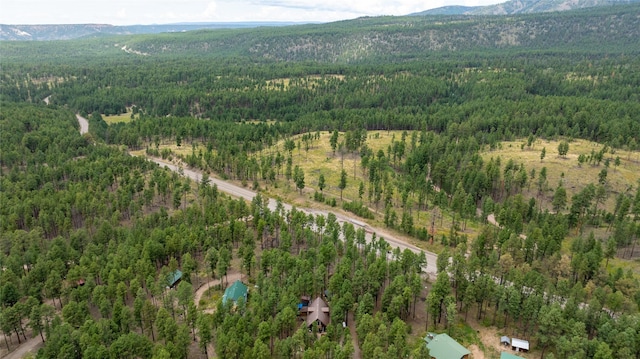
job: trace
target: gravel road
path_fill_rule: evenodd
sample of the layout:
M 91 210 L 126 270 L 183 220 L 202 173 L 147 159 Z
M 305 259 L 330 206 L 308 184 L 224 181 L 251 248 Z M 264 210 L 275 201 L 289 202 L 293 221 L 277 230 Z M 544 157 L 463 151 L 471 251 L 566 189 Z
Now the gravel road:
M 366 241 L 371 241 L 373 232 L 379 237 L 383 237 L 389 244 L 391 248 L 398 248 L 402 251 L 408 249 L 418 254 L 423 251 L 427 259 L 427 264 L 423 269 L 431 278 L 435 278 L 437 273 L 436 264 L 437 255 L 429 251 L 423 250 L 400 239 L 380 228 L 374 227 L 367 224 L 363 227 L 366 231 Z M 210 177 L 210 183 L 216 185 L 218 189 L 232 196 L 242 198 L 250 201 L 256 196 L 256 192 L 247 189 L 217 178 Z M 334 212 L 339 223 L 350 222 L 357 228 L 362 222 L 358 217 L 354 217 Z M 182 168 L 183 175 L 197 182 L 201 182 L 202 172 L 191 169 Z M 180 167 L 158 158 L 151 157 L 147 157 L 147 159 L 176 172 L 180 172 Z M 295 207 L 308 214 L 327 216 L 330 211 Z M 268 206 L 272 211 L 276 209 L 277 201 L 270 198 Z M 293 207 L 289 204 L 283 203 L 284 209 L 288 211 Z
M 80 134 L 84 134 L 88 132 L 89 128 L 88 120 L 78 114 L 76 114 L 76 117 L 79 123 L 80 127 Z

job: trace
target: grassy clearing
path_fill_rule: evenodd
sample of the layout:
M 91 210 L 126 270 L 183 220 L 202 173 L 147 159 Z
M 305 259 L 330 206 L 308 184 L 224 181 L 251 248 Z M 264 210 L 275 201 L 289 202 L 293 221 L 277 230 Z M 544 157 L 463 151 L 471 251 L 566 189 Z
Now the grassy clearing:
M 198 143 L 193 144 L 193 143 L 186 141 L 182 140 L 181 146 L 177 146 L 175 141 L 164 140 L 159 143 L 158 149 L 161 153 L 166 150 L 168 150 L 172 153 L 173 157 L 180 156 L 186 156 L 192 154 L 192 152 L 198 153 L 199 151 L 206 152 L 206 146 L 202 144 Z M 139 153 L 144 156 L 145 152 L 144 149 L 139 151 L 131 151 L 131 153 Z M 155 149 L 155 144 L 151 143 L 152 144 L 148 144 L 149 147 Z
M 215 309 L 217 302 L 223 297 L 224 291 L 218 284 L 206 290 L 197 306 L 200 308 L 209 309 Z
M 590 183 L 597 184 L 599 173 L 605 168 L 604 159 L 610 158 L 610 165 L 607 171 L 607 182 L 608 196 L 603 207 L 608 211 L 614 211 L 616 196 L 621 193 L 629 193 L 637 188 L 640 177 L 640 153 L 621 150 L 608 151 L 600 165 L 592 165 L 588 163 L 579 164 L 578 160 L 579 154 L 590 155 L 593 151 L 597 152 L 604 148 L 602 144 L 584 140 L 574 140 L 570 142 L 568 154 L 564 158 L 558 155 L 558 150 L 559 141 L 536 140 L 529 149 L 526 145 L 521 148 L 526 139 L 508 142 L 502 142 L 498 149 L 481 153 L 486 161 L 493 157 L 500 157 L 503 165 L 510 159 L 518 164 L 523 163 L 528 173 L 534 168 L 538 175 L 542 168 L 546 166 L 549 188 L 542 198 L 541 208 L 552 210 L 551 201 L 555 189 L 561 179 L 567 191 L 568 207 L 572 196 L 580 191 Z M 609 262 L 609 270 L 620 267 L 625 271 L 629 270 L 640 275 L 640 259 L 631 260 L 616 258 Z M 604 227 L 597 228 L 585 227 L 582 236 L 587 237 L 592 231 L 596 238 L 604 240 L 613 235 Z M 572 230 L 568 239 L 564 241 L 561 249 L 562 253 L 569 253 L 571 244 L 580 234 Z M 524 195 L 528 197 L 537 197 L 537 175 Z M 540 160 L 542 148 L 546 148 L 546 155 L 544 159 Z M 620 166 L 614 166 L 615 158 L 620 157 Z
M 305 174 L 305 188 L 302 195 L 297 190 L 293 181 L 287 182 L 283 174 L 274 186 L 260 181 L 260 187 L 268 196 L 282 199 L 286 202 L 309 208 L 320 208 L 341 211 L 340 193 L 339 184 L 342 167 L 348 174 L 347 185 L 343 192 L 343 200 L 348 201 L 359 200 L 358 186 L 362 180 L 365 186 L 365 192 L 362 199 L 375 215 L 375 219 L 365 221 L 380 228 L 384 228 L 384 209 L 381 203 L 376 212 L 375 203 L 368 203 L 368 178 L 363 171 L 359 154 L 344 153 L 344 157 L 338 150 L 333 154 L 330 144 L 331 132 L 322 132 L 319 140 L 313 141 L 312 146 L 306 152 L 303 144 L 300 150 L 297 146 L 293 153 L 293 167 L 300 166 Z M 372 131 L 367 134 L 366 144 L 375 153 L 379 150 L 386 152 L 393 139 L 400 141 L 403 131 Z M 449 237 L 452 219 L 448 212 L 438 210 L 435 226 L 436 240 L 440 239 L 442 235 Z M 318 180 L 321 173 L 325 176 L 326 186 L 323 192 L 327 198 L 335 198 L 337 202 L 337 207 L 333 208 L 313 200 L 313 192 L 318 191 Z M 433 209 L 425 211 L 420 211 L 414 208 L 412 212 L 415 228 L 430 228 Z M 439 253 L 443 247 L 438 243 L 429 244 L 401 233 L 389 230 L 393 235 L 419 247 Z M 466 230 L 458 233 L 472 238 L 479 232 L 480 224 L 468 222 Z M 399 193 L 394 193 L 393 201 L 399 224 L 402 217 L 401 201 Z M 270 148 L 263 151 L 262 155 L 279 152 L 286 154 L 283 140 Z M 344 133 L 340 133 L 339 142 L 344 139 Z M 295 136 L 296 145 L 302 136 Z
M 595 166 L 588 163 L 579 164 L 578 160 L 579 154 L 590 155 L 592 151 L 598 152 L 603 148 L 602 144 L 584 140 L 574 140 L 570 142 L 568 154 L 564 157 L 558 156 L 558 146 L 561 141 L 550 141 L 537 139 L 530 148 L 525 145 L 522 150 L 521 146 L 527 139 L 502 143 L 497 150 L 480 153 L 486 161 L 493 157 L 500 157 L 503 166 L 510 158 L 517 164 L 523 163 L 528 173 L 535 168 L 536 178 L 530 181 L 529 190 L 523 194 L 527 197 L 537 197 L 537 191 L 536 184 L 538 175 L 543 167 L 547 167 L 548 190 L 544 193 L 542 207 L 550 210 L 552 197 L 555 189 L 561 179 L 567 192 L 568 200 L 590 183 L 597 184 L 599 174 L 605 167 L 605 159 L 610 159 L 607 177 L 608 196 L 604 206 L 607 210 L 612 211 L 615 206 L 615 198 L 620 193 L 625 193 L 636 188 L 640 179 L 640 153 L 621 150 L 609 151 L 605 154 L 602 162 Z M 545 159 L 540 160 L 541 151 L 544 147 L 546 151 Z M 620 166 L 615 166 L 614 164 L 616 157 L 620 157 Z
M 131 108 L 127 108 L 127 112 L 119 115 L 102 116 L 104 121 L 109 125 L 117 123 L 128 123 L 132 121 L 132 112 Z M 136 118 L 140 115 L 134 115 L 134 118 Z
M 160 152 L 164 149 L 169 149 L 173 153 L 177 155 L 184 156 L 190 155 L 193 152 L 198 153 L 198 151 L 206 151 L 206 146 L 201 144 L 197 144 L 194 146 L 193 144 L 183 141 L 181 146 L 177 146 L 175 142 L 170 144 L 168 143 L 162 144 L 159 146 Z
M 266 81 L 267 89 L 274 90 L 287 90 L 291 86 L 297 86 L 308 87 L 321 82 L 326 79 L 334 79 L 343 80 L 345 76 L 343 75 L 334 74 L 332 75 L 322 75 L 308 76 L 304 78 L 297 78 L 292 80 L 291 78 L 279 78 Z

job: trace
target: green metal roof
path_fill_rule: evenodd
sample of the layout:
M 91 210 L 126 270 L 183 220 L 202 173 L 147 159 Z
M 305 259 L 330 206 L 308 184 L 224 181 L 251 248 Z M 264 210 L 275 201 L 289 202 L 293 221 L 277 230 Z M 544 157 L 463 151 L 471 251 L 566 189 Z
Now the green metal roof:
M 247 298 L 248 287 L 239 280 L 237 280 L 230 286 L 226 289 L 222 299 L 223 304 L 228 300 L 235 302 L 241 297 Z
M 460 359 L 464 356 L 472 353 L 445 333 L 439 334 L 435 334 L 429 333 L 424 339 L 429 352 L 430 356 L 437 359 Z M 431 339 L 430 335 L 433 336 Z
M 505 352 L 501 352 L 501 354 L 500 359 L 525 359 L 521 357 L 516 355 Z
M 180 270 L 176 269 L 176 270 L 168 275 L 168 279 L 169 287 L 173 287 L 176 283 L 177 282 L 181 279 L 183 274 Z

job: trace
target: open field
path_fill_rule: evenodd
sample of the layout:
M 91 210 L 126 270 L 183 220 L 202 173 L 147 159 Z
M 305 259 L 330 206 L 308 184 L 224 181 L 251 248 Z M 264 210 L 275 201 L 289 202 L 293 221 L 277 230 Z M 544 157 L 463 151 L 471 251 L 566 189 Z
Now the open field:
M 604 159 L 610 158 L 607 179 L 608 196 L 604 208 L 610 211 L 614 208 L 616 194 L 635 189 L 640 178 L 640 153 L 621 150 L 606 154 L 600 165 L 578 164 L 579 154 L 588 155 L 601 149 L 603 145 L 583 140 L 575 140 L 569 143 L 569 150 L 566 157 L 559 156 L 557 150 L 559 141 L 538 140 L 529 147 L 520 145 L 527 140 L 503 142 L 495 150 L 482 152 L 483 158 L 487 161 L 492 157 L 500 157 L 503 168 L 510 158 L 517 164 L 523 163 L 528 173 L 535 168 L 536 176 L 523 194 L 528 197 L 535 197 L 542 207 L 550 210 L 553 191 L 561 179 L 567 191 L 568 207 L 572 196 L 590 183 L 597 183 L 600 171 L 605 168 Z M 331 132 L 321 132 L 319 139 L 312 141 L 307 151 L 301 140 L 301 135 L 293 137 L 296 147 L 292 153 L 293 167 L 300 166 L 305 172 L 305 187 L 302 196 L 292 181 L 288 182 L 284 176 L 284 165 L 275 183 L 260 180 L 258 184 L 261 191 L 271 197 L 306 208 L 330 209 L 341 213 L 339 181 L 342 168 L 348 173 L 347 186 L 343 192 L 344 201 L 359 200 L 358 188 L 361 180 L 365 185 L 364 202 L 376 216 L 373 220 L 366 220 L 372 225 L 383 227 L 384 211 L 381 204 L 376 212 L 375 204 L 368 202 L 368 178 L 361 165 L 359 154 L 333 152 L 330 145 Z M 451 215 L 446 211 L 439 210 L 435 223 L 436 241 L 431 244 L 395 231 L 394 236 L 400 236 L 407 242 L 422 248 L 438 253 L 444 248 L 438 241 L 442 235 L 450 237 Z M 386 152 L 393 140 L 400 140 L 403 131 L 372 131 L 367 134 L 366 144 L 375 153 L 379 150 Z M 318 179 L 321 173 L 326 179 L 325 197 L 336 199 L 337 207 L 332 208 L 326 204 L 313 201 L 313 193 L 318 190 Z M 190 155 L 194 149 L 193 145 L 185 141 L 178 147 L 174 141 L 165 141 L 159 146 L 160 151 L 166 149 L 179 156 Z M 415 228 L 430 227 L 433 208 L 426 211 L 413 210 Z M 640 261 L 617 259 L 610 262 L 610 268 L 621 267 L 625 270 L 631 269 L 635 273 L 640 273 Z M 537 175 L 543 167 L 547 167 L 548 189 L 543 196 L 538 196 L 537 185 Z M 468 236 L 469 240 L 474 239 L 483 224 L 468 222 L 466 230 L 458 233 Z M 255 155 L 257 157 L 279 152 L 286 154 L 283 140 Z M 612 234 L 604 228 L 585 228 L 585 235 L 594 230 L 597 238 L 605 239 Z M 400 219 L 402 215 L 399 194 L 395 192 L 393 201 Z M 567 252 L 573 238 L 569 238 L 563 245 L 563 252 Z M 545 158 L 541 161 L 540 153 L 543 147 L 547 150 Z M 620 157 L 620 166 L 615 166 L 615 157 Z M 195 151 L 204 150 L 203 145 L 196 145 Z M 340 133 L 339 142 L 344 139 L 344 133 Z M 572 231 L 572 236 L 578 235 Z
M 294 203 L 309 208 L 323 208 L 327 209 L 331 207 L 313 200 L 313 192 L 318 191 L 318 180 L 321 174 L 325 176 L 326 187 L 323 192 L 327 198 L 335 198 L 338 206 L 331 210 L 342 211 L 341 207 L 339 183 L 342 167 L 348 173 L 347 185 L 343 192 L 343 201 L 351 201 L 360 200 L 358 191 L 360 182 L 364 182 L 365 190 L 362 199 L 364 203 L 375 214 L 375 219 L 366 221 L 377 226 L 383 227 L 384 209 L 381 202 L 376 212 L 375 203 L 368 203 L 368 173 L 364 173 L 358 153 L 354 154 L 345 151 L 343 156 L 337 148 L 334 154 L 330 145 L 331 132 L 321 132 L 319 140 L 313 140 L 307 152 L 304 145 L 298 146 L 301 135 L 293 137 L 297 147 L 292 153 L 293 161 L 292 167 L 299 166 L 303 169 L 305 176 L 305 188 L 302 196 L 297 190 L 293 181 L 287 182 L 283 174 L 278 180 L 275 186 L 261 181 L 260 185 L 262 190 L 272 197 L 280 197 L 290 203 Z M 380 149 L 386 153 L 393 140 L 400 141 L 403 131 L 369 131 L 367 135 L 366 145 L 376 154 Z M 435 225 L 436 240 L 442 235 L 449 236 L 452 220 L 448 212 L 438 209 Z M 414 224 L 416 228 L 430 228 L 433 208 L 423 211 L 414 208 L 413 212 Z M 403 237 L 406 242 L 439 253 L 443 247 L 436 241 L 433 245 L 394 231 L 394 235 Z M 469 222 L 466 229 L 458 234 L 468 235 L 470 239 L 479 231 L 480 225 Z M 402 216 L 400 193 L 394 192 L 393 200 L 399 223 Z M 281 152 L 285 155 L 284 140 L 265 150 L 262 154 Z M 340 133 L 338 143 L 344 140 L 345 133 Z M 396 181 L 391 175 L 389 181 Z M 410 139 L 411 132 L 407 132 Z
M 131 122 L 132 118 L 132 112 L 131 108 L 127 108 L 127 112 L 119 115 L 102 116 L 104 121 L 109 125 L 117 123 L 127 123 Z M 136 117 L 134 114 L 134 118 Z
M 363 171 L 359 155 L 345 152 L 343 157 L 338 149 L 333 153 L 329 141 L 331 133 L 322 131 L 319 139 L 313 141 L 307 152 L 303 143 L 298 149 L 302 135 L 294 136 L 293 139 L 297 147 L 292 153 L 293 167 L 300 166 L 305 174 L 305 186 L 302 196 L 291 179 L 288 183 L 284 175 L 285 165 L 281 168 L 280 175 L 273 184 L 267 181 L 258 180 L 259 190 L 267 195 L 301 207 L 330 210 L 337 212 L 345 212 L 341 207 L 339 183 L 342 166 L 348 174 L 347 185 L 343 193 L 344 201 L 359 200 L 358 190 L 360 181 L 365 182 L 364 204 L 368 206 L 375 216 L 374 220 L 365 220 L 370 224 L 379 227 L 384 227 L 384 210 L 382 202 L 376 212 L 375 203 L 368 203 L 368 180 Z M 438 241 L 442 235 L 449 237 L 452 219 L 448 212 L 438 209 L 435 225 L 436 242 L 428 243 L 409 236 L 398 231 L 389 230 L 395 236 L 412 245 L 438 253 L 442 250 L 442 246 Z M 386 152 L 393 139 L 399 142 L 403 131 L 372 131 L 367 133 L 366 145 L 375 153 L 379 150 Z M 158 151 L 169 150 L 174 155 L 184 157 L 192 153 L 194 145 L 187 141 L 182 141 L 182 146 L 178 147 L 174 141 L 165 140 L 161 142 Z M 414 224 L 416 228 L 430 228 L 434 208 L 430 208 L 426 211 L 413 210 Z M 323 192 L 327 199 L 335 198 L 337 206 L 332 208 L 327 204 L 318 202 L 313 199 L 314 192 L 318 190 L 318 179 L 321 173 L 325 175 L 326 187 Z M 279 152 L 287 156 L 283 140 L 264 150 L 254 156 L 265 156 Z M 468 222 L 465 231 L 457 232 L 472 238 L 479 232 L 480 224 Z M 395 204 L 399 223 L 402 216 L 399 193 L 394 193 L 393 203 Z M 237 185 L 251 186 L 252 184 L 226 179 Z M 194 151 L 205 150 L 203 145 L 197 143 Z M 131 152 L 133 154 L 144 155 L 144 150 Z M 344 133 L 340 133 L 339 142 L 344 139 Z M 154 149 L 156 145 L 148 144 Z
M 569 152 L 563 157 L 558 155 L 559 140 L 550 141 L 538 139 L 530 147 L 526 147 L 526 139 L 516 141 L 502 142 L 498 149 L 482 152 L 483 160 L 488 161 L 492 158 L 500 157 L 502 166 L 511 158 L 516 164 L 523 163 L 528 174 L 534 169 L 537 177 L 530 181 L 529 190 L 523 194 L 527 197 L 537 197 L 538 192 L 536 186 L 538 175 L 544 166 L 547 170 L 548 188 L 544 195 L 542 207 L 551 210 L 551 202 L 554 191 L 561 179 L 567 194 L 568 206 L 573 195 L 579 192 L 590 183 L 598 184 L 599 174 L 605 168 L 605 162 L 608 158 L 610 162 L 607 172 L 607 183 L 608 195 L 604 207 L 609 211 L 614 210 L 616 197 L 620 193 L 626 193 L 637 188 L 640 177 L 640 153 L 616 149 L 607 151 L 599 165 L 593 165 L 586 162 L 580 165 L 578 161 L 579 155 L 589 156 L 593 151 L 597 153 L 602 149 L 604 145 L 584 140 L 574 140 L 569 142 Z M 546 154 L 543 160 L 540 159 L 542 148 L 545 148 Z M 615 166 L 615 159 L 620 158 L 620 166 Z M 525 146 L 521 149 L 523 142 Z

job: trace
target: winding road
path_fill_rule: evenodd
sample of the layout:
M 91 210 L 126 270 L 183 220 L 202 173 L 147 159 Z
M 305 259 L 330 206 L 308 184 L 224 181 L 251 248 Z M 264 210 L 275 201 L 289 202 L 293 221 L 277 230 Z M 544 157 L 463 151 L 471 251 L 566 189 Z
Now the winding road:
M 421 249 L 404 241 L 387 232 L 383 229 L 371 226 L 367 224 L 363 226 L 358 218 L 338 213 L 333 212 L 339 223 L 350 223 L 357 227 L 363 227 L 366 231 L 366 238 L 367 242 L 371 241 L 373 233 L 380 237 L 384 238 L 391 248 L 398 248 L 402 251 L 408 249 L 417 254 L 424 253 L 427 259 L 427 264 L 422 268 L 431 278 L 435 278 L 437 271 L 436 262 L 438 257 L 435 253 Z M 217 178 L 210 177 L 210 183 L 216 185 L 218 189 L 232 196 L 245 199 L 251 201 L 258 193 Z M 191 169 L 184 168 L 158 158 L 152 157 L 146 157 L 147 159 L 178 173 L 182 173 L 185 176 L 197 182 L 201 182 L 202 172 Z M 296 207 L 296 209 L 308 214 L 327 216 L 330 211 Z M 277 200 L 269 198 L 268 206 L 270 210 L 275 211 L 277 207 Z M 289 211 L 293 208 L 290 204 L 282 203 L 285 210 Z
M 89 127 L 88 120 L 80 115 L 76 113 L 76 117 L 79 123 L 80 127 L 80 133 L 81 135 L 87 133 L 88 133 Z
M 435 278 L 437 271 L 436 262 L 437 256 L 435 253 L 421 249 L 398 238 L 380 228 L 373 227 L 364 223 L 355 217 L 333 212 L 338 220 L 341 224 L 347 222 L 352 224 L 356 227 L 360 227 L 366 230 L 366 238 L 367 242 L 371 241 L 373 232 L 380 237 L 384 238 L 391 248 L 398 248 L 402 251 L 408 249 L 417 254 L 424 253 L 428 263 L 422 268 L 430 277 Z M 218 189 L 232 196 L 244 199 L 251 202 L 257 193 L 224 180 L 212 177 L 211 176 L 209 182 L 216 185 Z M 147 159 L 178 173 L 182 173 L 185 176 L 197 182 L 201 182 L 202 172 L 191 169 L 184 168 L 155 157 L 146 157 Z M 80 125 L 80 134 L 88 133 L 88 120 L 76 113 L 76 117 Z M 308 214 L 328 216 L 329 211 L 323 210 L 304 208 L 296 208 Z M 274 199 L 268 198 L 268 206 L 270 210 L 276 211 L 278 202 Z M 282 203 L 285 210 L 289 211 L 294 207 L 289 204 Z

